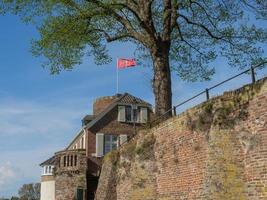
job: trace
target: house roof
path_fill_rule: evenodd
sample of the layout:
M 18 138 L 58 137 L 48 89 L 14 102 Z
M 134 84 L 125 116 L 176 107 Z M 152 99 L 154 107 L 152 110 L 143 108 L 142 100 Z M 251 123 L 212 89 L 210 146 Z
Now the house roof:
M 125 94 L 120 97 L 122 98 L 117 99 L 117 103 L 121 103 L 130 104 L 134 103 L 146 106 L 151 107 L 151 104 L 150 104 L 143 100 L 139 98 L 134 96 L 127 93 L 125 93 Z
M 88 120 L 89 121 L 91 120 L 96 116 L 92 115 L 87 115 L 82 119 L 84 120 Z
M 56 160 L 56 156 L 52 156 L 52 157 L 40 164 L 40 166 L 50 165 L 54 165 Z
M 82 133 L 83 135 L 84 131 L 84 127 L 86 126 L 83 126 L 79 131 L 77 135 L 76 136 L 67 147 L 66 150 L 69 149 L 76 139 L 80 137 Z

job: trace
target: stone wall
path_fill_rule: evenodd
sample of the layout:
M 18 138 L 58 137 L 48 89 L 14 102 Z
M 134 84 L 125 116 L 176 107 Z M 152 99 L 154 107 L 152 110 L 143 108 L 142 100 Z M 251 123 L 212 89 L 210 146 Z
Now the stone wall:
M 86 194 L 87 182 L 86 178 L 87 174 L 87 159 L 85 150 L 66 150 L 68 151 L 64 151 L 56 153 L 57 158 L 61 161 L 58 163 L 55 169 L 55 200 L 75 200 L 76 196 L 77 188 L 81 188 L 84 189 L 84 199 L 86 199 Z M 74 161 L 75 156 L 77 156 L 77 163 L 75 163 L 75 159 Z M 67 157 L 69 161 L 64 164 L 64 160 L 67 160 Z M 72 161 L 69 159 L 73 159 Z
M 150 200 L 154 199 L 163 200 L 226 200 L 254 200 L 267 199 L 267 79 L 263 79 L 253 85 L 249 85 L 232 92 L 228 92 L 221 96 L 214 98 L 160 124 L 156 127 L 139 132 L 138 136 L 118 151 L 113 152 L 107 155 L 103 166 L 96 197 L 97 200 Z M 100 195 L 108 191 L 111 195 Z M 112 181 L 112 187 L 108 187 Z
M 116 168 L 116 164 L 112 162 L 117 160 L 112 157 L 113 156 L 109 156 L 105 158 L 106 160 L 105 164 L 102 168 L 102 174 L 100 178 L 98 187 L 105 189 L 100 192 L 98 192 L 96 197 L 94 198 L 97 199 L 116 199 L 116 172 L 117 174 Z M 116 157 L 117 152 L 116 150 L 113 155 L 115 155 Z M 112 155 L 111 153 L 110 155 Z

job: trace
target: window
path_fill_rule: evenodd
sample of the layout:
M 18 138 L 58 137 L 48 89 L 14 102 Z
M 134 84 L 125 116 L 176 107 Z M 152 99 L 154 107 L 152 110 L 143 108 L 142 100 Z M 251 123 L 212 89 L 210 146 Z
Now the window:
M 114 149 L 116 149 L 118 145 L 118 136 L 112 135 L 105 135 L 104 138 L 104 152 L 105 154 L 113 150 Z
M 53 173 L 54 166 L 50 165 L 46 165 L 48 166 L 44 166 L 43 169 L 43 175 L 52 175 Z
M 70 166 L 73 166 L 73 156 L 71 154 L 70 161 Z
M 63 164 L 64 162 L 64 167 L 66 167 L 66 156 L 64 156 L 64 161 Z
M 147 113 L 148 115 L 147 109 L 146 107 L 142 107 L 135 105 L 129 105 L 125 106 L 122 105 L 118 106 L 118 121 L 121 122 L 131 122 L 142 123 L 146 123 L 147 121 Z
M 70 162 L 69 163 L 70 159 L 69 161 L 69 156 L 67 156 L 67 166 L 69 166 Z
M 84 192 L 84 190 L 83 189 L 78 187 L 77 190 L 76 195 L 76 199 L 79 200 L 83 200 Z
M 138 122 L 138 120 L 139 110 L 137 108 L 132 110 L 133 117 L 133 121 Z
M 77 155 L 75 155 L 74 158 L 74 166 L 77 166 Z
M 130 105 L 132 106 L 125 106 L 125 118 L 126 122 L 138 122 L 139 120 L 139 115 L 140 111 L 138 107 L 136 106 Z
M 125 117 L 126 121 L 132 121 L 132 107 L 130 106 L 126 106 L 125 109 Z

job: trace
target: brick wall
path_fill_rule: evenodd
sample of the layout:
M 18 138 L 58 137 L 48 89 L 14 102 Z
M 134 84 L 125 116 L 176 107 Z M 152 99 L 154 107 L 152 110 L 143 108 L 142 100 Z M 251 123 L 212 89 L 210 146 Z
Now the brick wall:
M 176 117 L 172 118 L 149 130 L 141 131 L 136 138 L 122 148 L 112 160 L 116 169 L 115 177 L 116 183 L 116 188 L 112 190 L 117 196 L 104 196 L 99 195 L 97 200 L 111 200 L 115 199 L 128 200 L 148 199 L 171 200 L 177 199 L 200 200 L 254 200 L 267 199 L 267 79 L 263 79 L 254 85 L 249 85 L 237 90 L 212 99 L 208 102 L 199 105 Z M 106 183 L 110 180 L 108 173 L 102 172 L 97 194 L 107 191 L 108 184 L 101 184 L 101 182 Z M 111 165 L 107 158 L 102 169 Z
M 85 130 L 87 131 L 86 141 L 87 145 L 86 150 L 86 155 L 89 156 L 90 156 L 96 152 L 96 135 L 89 130 Z
M 92 128 L 90 130 L 95 133 L 100 132 L 98 133 L 115 134 L 125 134 L 130 135 L 134 133 L 134 125 L 133 123 L 125 122 L 119 122 L 118 119 L 118 107 L 116 106 L 107 114 Z M 146 124 L 136 123 L 135 126 L 136 126 L 136 130 L 142 129 L 145 125 Z M 148 117 L 149 119 L 153 119 L 153 114 L 150 110 L 148 113 L 149 116 Z
M 99 114 L 100 113 L 112 103 L 115 99 L 119 98 L 119 96 L 118 96 L 114 95 L 116 96 L 111 96 L 101 97 L 95 100 L 94 104 L 93 105 L 93 115 L 95 115 L 95 116 Z
M 104 117 L 92 128 L 90 129 L 93 133 L 97 133 L 112 134 L 125 134 L 130 135 L 134 133 L 133 123 L 128 123 L 118 122 L 118 109 L 119 108 L 115 107 Z M 137 122 L 136 127 L 138 130 L 139 125 Z

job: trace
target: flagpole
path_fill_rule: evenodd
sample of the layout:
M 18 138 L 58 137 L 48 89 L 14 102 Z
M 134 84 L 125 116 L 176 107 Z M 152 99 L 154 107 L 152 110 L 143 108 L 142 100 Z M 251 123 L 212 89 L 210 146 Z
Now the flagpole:
M 116 88 L 117 86 L 117 91 L 116 91 L 118 95 L 119 91 L 119 78 L 118 65 L 118 57 L 117 59 L 117 64 L 116 68 L 117 72 L 117 83 Z

